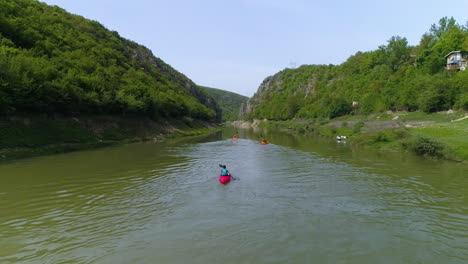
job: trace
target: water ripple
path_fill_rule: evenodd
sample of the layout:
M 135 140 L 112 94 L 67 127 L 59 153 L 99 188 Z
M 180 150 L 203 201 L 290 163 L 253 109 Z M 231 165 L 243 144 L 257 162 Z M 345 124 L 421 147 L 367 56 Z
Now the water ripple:
M 466 178 L 448 173 L 445 180 L 440 180 L 441 176 L 424 167 L 410 168 L 406 170 L 389 169 L 384 161 L 373 165 L 371 158 L 359 158 L 359 166 L 346 162 L 336 156 L 271 144 L 263 146 L 256 141 L 241 139 L 234 143 L 230 139 L 194 144 L 157 145 L 162 143 L 128 145 L 83 155 L 77 154 L 55 159 L 34 160 L 15 166 L 0 167 L 1 175 L 18 175 L 0 180 L 0 198 L 0 263 L 240 263 L 302 263 L 314 260 L 323 263 L 458 263 L 468 261 L 468 199 L 466 195 L 468 184 Z M 225 186 L 218 183 L 219 163 L 226 164 L 231 172 L 240 179 Z M 104 166 L 93 165 L 91 169 L 81 164 L 92 164 L 94 160 L 100 160 Z

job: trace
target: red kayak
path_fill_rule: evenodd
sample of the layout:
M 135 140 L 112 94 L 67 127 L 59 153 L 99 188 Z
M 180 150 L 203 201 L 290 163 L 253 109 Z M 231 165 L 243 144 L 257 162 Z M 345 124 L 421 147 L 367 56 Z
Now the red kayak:
M 222 184 L 226 184 L 230 182 L 231 178 L 231 176 L 226 176 L 220 175 L 219 178 L 220 183 Z

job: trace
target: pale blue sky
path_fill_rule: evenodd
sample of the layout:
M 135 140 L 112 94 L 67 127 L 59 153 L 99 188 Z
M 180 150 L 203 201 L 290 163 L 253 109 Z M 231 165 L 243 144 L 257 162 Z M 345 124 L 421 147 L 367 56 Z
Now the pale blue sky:
M 407 38 L 411 45 L 416 45 L 426 31 L 443 16 L 453 16 L 459 24 L 465 24 L 467 20 L 468 1 L 416 0 L 395 0 L 389 1 L 367 0 L 216 0 L 143 0 L 125 1 L 121 0 L 43 0 L 48 4 L 60 6 L 70 12 L 98 21 L 108 28 L 119 32 L 121 36 L 144 45 L 152 50 L 155 55 L 189 77 L 197 84 L 231 91 L 251 97 L 264 78 L 290 66 L 292 62 L 298 64 L 339 64 L 358 51 L 367 51 L 376 49 L 391 37 L 397 35 Z

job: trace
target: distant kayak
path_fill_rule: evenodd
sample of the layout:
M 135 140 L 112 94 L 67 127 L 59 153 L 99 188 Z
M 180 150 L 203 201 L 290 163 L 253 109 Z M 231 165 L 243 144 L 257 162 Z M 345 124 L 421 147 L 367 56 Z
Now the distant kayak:
M 269 143 L 265 140 L 264 140 L 260 143 L 263 145 L 265 145 Z
M 233 139 L 236 140 L 239 138 L 236 136 L 234 136 Z
M 219 175 L 219 180 L 221 184 L 226 184 L 230 182 L 231 180 L 231 176 L 227 176 Z

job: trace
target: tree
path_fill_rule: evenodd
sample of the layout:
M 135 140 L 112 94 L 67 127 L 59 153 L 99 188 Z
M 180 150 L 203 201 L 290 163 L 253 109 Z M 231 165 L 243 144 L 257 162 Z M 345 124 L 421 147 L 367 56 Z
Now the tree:
M 399 36 L 393 36 L 389 41 L 388 39 L 388 44 L 385 49 L 387 54 L 387 62 L 394 72 L 395 71 L 399 68 L 398 67 L 408 62 L 410 56 L 410 52 L 411 50 L 408 46 L 408 42 L 406 38 L 402 38 Z
M 449 30 L 456 25 L 456 21 L 453 17 L 447 18 L 449 17 L 444 17 L 440 19 L 438 25 L 434 24 L 432 24 L 430 29 L 429 31 L 430 35 L 434 36 L 436 40 L 437 39 L 438 39 L 445 33 Z

